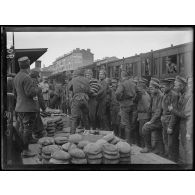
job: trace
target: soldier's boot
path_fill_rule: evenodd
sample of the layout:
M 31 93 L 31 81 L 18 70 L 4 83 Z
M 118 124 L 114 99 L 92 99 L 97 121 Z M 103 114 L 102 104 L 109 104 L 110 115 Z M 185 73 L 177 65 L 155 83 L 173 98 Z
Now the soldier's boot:
M 145 136 L 144 134 L 144 141 L 145 147 L 139 152 L 143 153 L 147 153 L 151 152 L 152 149 L 151 144 L 151 135 L 150 134 L 146 134 Z

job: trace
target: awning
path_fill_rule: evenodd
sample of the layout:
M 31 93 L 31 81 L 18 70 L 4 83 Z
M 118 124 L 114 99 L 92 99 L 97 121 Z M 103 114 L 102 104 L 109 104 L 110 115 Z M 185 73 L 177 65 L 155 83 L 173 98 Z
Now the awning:
M 36 48 L 32 49 L 15 49 L 15 72 L 17 73 L 19 70 L 18 58 L 25 56 L 27 56 L 30 60 L 30 64 L 34 63 L 37 60 L 47 51 L 47 48 Z

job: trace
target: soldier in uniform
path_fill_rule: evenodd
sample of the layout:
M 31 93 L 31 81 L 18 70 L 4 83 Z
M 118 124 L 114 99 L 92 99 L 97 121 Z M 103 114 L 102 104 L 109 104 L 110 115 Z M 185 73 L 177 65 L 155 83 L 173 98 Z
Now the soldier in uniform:
M 100 128 L 100 129 L 109 130 L 110 130 L 109 124 L 109 120 L 107 115 L 106 114 L 106 110 L 108 98 L 108 95 L 110 92 L 109 86 L 105 79 L 106 79 L 106 73 L 104 69 L 101 69 L 99 73 L 99 79 L 101 87 L 102 88 L 98 91 L 96 99 L 98 103 L 97 108 L 97 115 Z
M 179 146 L 178 133 L 178 128 L 175 127 L 176 125 L 175 117 L 171 119 L 171 114 L 169 110 L 168 111 L 168 106 L 172 104 L 175 105 L 177 105 L 178 98 L 178 94 L 173 90 L 174 84 L 174 78 L 166 78 L 161 81 L 161 88 L 164 94 L 162 101 L 162 113 L 161 120 L 163 128 L 163 140 L 165 153 L 164 154 L 166 158 L 167 156 L 170 160 L 177 161 L 178 157 Z M 167 134 L 167 130 L 169 126 L 170 127 L 174 129 L 174 134 Z
M 116 98 L 116 94 L 115 94 L 117 87 L 117 81 L 116 79 L 112 79 L 111 96 L 110 108 L 111 122 L 111 129 L 115 132 L 113 133 L 117 136 L 119 136 L 119 129 L 120 119 L 119 115 L 120 107 L 119 103 Z
M 33 84 L 33 82 L 29 75 L 30 69 L 30 62 L 29 58 L 25 56 L 18 59 L 20 70 L 17 74 L 14 79 L 14 85 L 17 96 L 17 100 L 15 110 L 17 113 L 18 119 L 20 123 L 20 127 L 22 132 L 23 144 L 23 150 L 22 155 L 25 157 L 30 157 L 36 155 L 27 147 L 29 147 L 29 143 L 31 136 L 31 132 L 33 132 L 34 128 L 33 129 L 35 118 L 36 120 L 36 115 L 39 110 L 38 111 L 36 101 L 38 100 L 34 98 L 39 94 L 39 88 Z
M 177 92 L 179 92 L 179 98 L 178 103 L 176 108 L 174 105 L 167 106 L 169 110 L 172 114 L 174 118 L 175 116 L 178 120 L 179 124 L 179 132 L 180 146 L 179 150 L 180 154 L 180 159 L 179 159 L 182 164 L 188 164 L 187 159 L 188 150 L 187 149 L 187 140 L 190 134 L 190 131 L 192 131 L 192 124 L 188 124 L 191 123 L 192 111 L 192 93 L 188 93 L 187 86 L 187 81 L 184 77 L 178 76 L 177 76 L 175 80 L 174 87 Z M 169 133 L 167 134 L 172 134 L 174 130 L 175 129 L 168 128 L 167 132 Z
M 38 79 L 40 78 L 39 73 L 38 71 L 35 70 L 31 71 L 30 76 L 32 78 L 34 85 L 38 87 L 40 89 L 38 95 L 37 93 L 37 98 L 38 98 L 36 102 L 37 106 L 37 110 L 39 110 L 37 113 L 35 121 L 36 121 L 35 124 L 35 128 L 34 133 L 35 143 L 37 140 L 35 139 L 38 139 L 42 137 L 43 137 L 44 133 L 44 128 L 42 120 L 40 115 L 40 107 L 43 112 L 47 111 L 46 110 L 46 107 L 43 95 L 42 90 L 39 86 L 39 84 Z
M 90 126 L 94 131 L 97 127 L 96 115 L 97 113 L 97 102 L 96 98 L 97 94 L 101 87 L 101 86 L 98 80 L 93 78 L 93 73 L 91 69 L 87 69 L 86 71 L 85 69 L 85 77 L 89 80 L 90 86 L 90 91 L 91 93 L 89 97 L 89 118 Z
M 73 93 L 73 96 L 71 104 L 71 134 L 74 134 L 78 125 L 78 121 L 82 114 L 82 118 L 85 128 L 89 130 L 89 124 L 88 119 L 89 109 L 88 102 L 89 98 L 90 90 L 89 80 L 83 76 L 82 75 L 82 71 L 78 69 L 74 71 L 74 76 L 72 80 L 70 85 L 70 89 Z
M 144 138 L 144 142 L 145 146 L 141 151 L 142 153 L 146 153 L 151 152 L 152 148 L 151 141 L 151 135 L 153 131 L 158 131 L 162 131 L 162 126 L 160 118 L 161 116 L 161 108 L 162 98 L 163 96 L 159 89 L 160 87 L 158 83 L 153 80 L 151 80 L 150 83 L 151 99 L 151 119 L 143 125 L 142 131 Z M 155 151 L 156 149 L 156 147 L 154 151 L 156 153 L 157 153 L 160 151 Z M 161 133 L 163 132 L 159 132 Z
M 140 140 L 140 146 L 143 147 L 144 147 L 144 141 L 142 131 L 142 129 L 145 123 L 149 121 L 150 117 L 150 110 L 151 98 L 149 94 L 147 92 L 147 88 L 148 80 L 144 78 L 141 78 L 138 83 L 138 87 L 141 93 L 140 98 L 141 99 L 138 99 L 137 111 L 138 113 L 139 130 Z
M 121 73 L 121 78 L 122 78 L 121 82 L 120 82 L 115 94 L 116 94 L 116 99 L 119 101 L 120 107 L 121 121 L 122 129 L 126 130 L 125 131 L 125 140 L 131 144 L 133 143 L 132 135 L 133 125 L 132 127 L 133 121 L 134 102 L 134 100 L 138 94 L 138 90 L 137 87 L 133 81 L 132 83 L 132 81 L 127 74 L 127 72 L 123 71 Z

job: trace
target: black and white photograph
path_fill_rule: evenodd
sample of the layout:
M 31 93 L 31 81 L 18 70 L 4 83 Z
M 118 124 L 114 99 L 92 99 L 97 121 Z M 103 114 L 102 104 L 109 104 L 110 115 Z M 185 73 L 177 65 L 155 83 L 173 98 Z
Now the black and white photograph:
M 193 65 L 194 53 L 193 28 L 189 26 L 87 26 L 1 26 L 1 127 L 1 165 L 4 170 L 93 170 L 109 169 L 126 170 L 193 170 L 193 156 Z

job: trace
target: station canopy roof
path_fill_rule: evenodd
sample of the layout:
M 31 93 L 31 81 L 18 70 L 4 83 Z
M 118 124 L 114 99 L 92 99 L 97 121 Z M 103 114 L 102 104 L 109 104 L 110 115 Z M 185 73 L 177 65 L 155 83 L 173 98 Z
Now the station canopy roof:
M 47 52 L 47 48 L 35 48 L 31 49 L 15 49 L 15 59 L 16 73 L 19 69 L 18 59 L 21 57 L 26 56 L 30 59 L 30 64 L 34 63 L 37 60 L 46 52 Z

